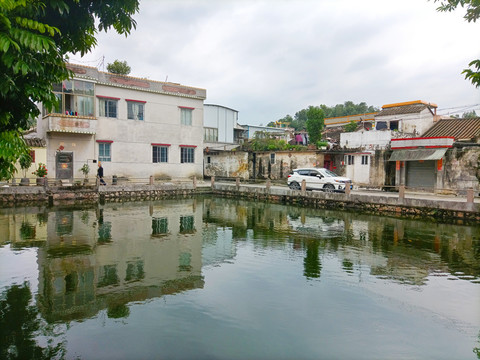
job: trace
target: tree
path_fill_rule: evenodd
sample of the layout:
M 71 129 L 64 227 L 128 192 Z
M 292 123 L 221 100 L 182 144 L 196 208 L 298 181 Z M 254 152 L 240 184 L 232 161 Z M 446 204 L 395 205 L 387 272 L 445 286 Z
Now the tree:
M 316 107 L 310 106 L 306 112 L 306 118 L 307 116 L 306 125 L 309 137 L 309 142 L 315 144 L 320 140 L 321 136 L 321 132 L 324 127 L 324 112 L 320 107 Z
M 130 73 L 131 69 L 129 65 L 128 65 L 126 61 L 122 61 L 116 60 L 112 63 L 107 64 L 107 71 L 114 74 L 127 75 Z
M 372 106 L 368 106 L 365 102 L 358 103 L 360 104 L 355 104 L 351 101 L 347 101 L 343 104 L 338 104 L 332 107 L 323 104 L 319 107 L 324 111 L 324 118 L 344 116 L 360 114 L 370 113 L 378 111 L 378 109 Z M 290 127 L 291 127 L 298 131 L 306 129 L 307 114 L 308 108 L 300 110 L 296 113 L 293 119 L 290 115 L 288 115 L 279 121 L 287 120 L 288 118 L 292 119 L 290 122 Z
M 20 155 L 27 152 L 27 147 L 22 137 L 22 132 L 32 126 L 39 113 L 37 103 L 42 103 L 47 109 L 52 107 L 58 102 L 52 90 L 52 85 L 60 82 L 72 76 L 65 63 L 67 53 L 76 53 L 85 54 L 96 45 L 96 35 L 98 31 L 113 29 L 119 33 L 128 35 L 137 24 L 132 17 L 138 10 L 139 0 L 106 0 L 102 1 L 92 0 L 2 0 L 0 4 L 0 178 L 10 178 L 15 170 L 15 164 Z
M 344 126 L 345 132 L 352 132 L 356 131 L 358 126 L 357 122 L 353 121 L 351 121 L 346 125 Z
M 473 111 L 463 113 L 462 116 L 462 118 L 474 118 L 478 117 L 478 116 L 475 111 L 476 110 L 471 110 Z
M 480 18 L 480 0 L 434 0 L 434 2 L 439 2 L 440 4 L 436 11 L 449 12 L 453 11 L 459 6 L 466 8 L 466 12 L 463 18 L 468 22 L 476 22 L 476 20 Z M 469 62 L 469 68 L 463 70 L 461 74 L 465 74 L 465 79 L 470 80 L 472 84 L 476 87 L 480 87 L 480 59 Z

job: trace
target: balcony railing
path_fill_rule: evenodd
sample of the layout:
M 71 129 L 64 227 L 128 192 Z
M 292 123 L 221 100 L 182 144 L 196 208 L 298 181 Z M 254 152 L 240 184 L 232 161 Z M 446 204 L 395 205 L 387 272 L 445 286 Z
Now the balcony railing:
M 50 114 L 43 118 L 47 121 L 47 132 L 62 132 L 82 134 L 96 134 L 97 119 L 94 117 L 68 115 L 54 114 Z

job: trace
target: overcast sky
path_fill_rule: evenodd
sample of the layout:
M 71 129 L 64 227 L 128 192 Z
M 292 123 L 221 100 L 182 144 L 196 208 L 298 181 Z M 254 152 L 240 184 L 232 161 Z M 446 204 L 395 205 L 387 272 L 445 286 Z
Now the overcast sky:
M 293 1 L 271 0 L 242 1 L 238 0 L 140 0 L 140 13 L 135 16 L 138 28 L 127 38 L 112 31 L 99 34 L 96 50 L 82 58 L 78 55 L 71 56 L 70 62 L 97 67 L 106 71 L 106 65 L 116 60 L 126 60 L 132 69 L 131 76 L 171 82 L 207 89 L 206 103 L 222 105 L 239 111 L 239 124 L 264 125 L 312 105 L 324 104 L 331 106 L 349 101 L 380 107 L 385 104 L 415 100 L 423 100 L 438 104 L 440 114 L 475 110 L 480 116 L 480 89 L 476 89 L 461 73 L 471 60 L 480 58 L 480 23 L 468 23 L 463 19 L 464 11 L 460 9 L 452 13 L 438 13 L 434 2 L 425 0 L 298 0 Z

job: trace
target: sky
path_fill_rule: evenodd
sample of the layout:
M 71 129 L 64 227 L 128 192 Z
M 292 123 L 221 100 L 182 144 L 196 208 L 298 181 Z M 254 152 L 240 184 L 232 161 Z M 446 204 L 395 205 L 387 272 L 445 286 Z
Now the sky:
M 127 37 L 112 31 L 98 33 L 98 44 L 92 52 L 82 57 L 78 54 L 70 54 L 70 62 L 96 67 L 106 72 L 106 65 L 116 60 L 126 61 L 131 68 L 131 76 L 170 82 L 207 89 L 206 104 L 217 104 L 239 111 L 239 124 L 265 125 L 310 106 L 342 104 L 346 101 L 361 102 L 380 108 L 384 104 L 421 100 L 438 104 L 438 114 L 461 114 L 474 110 L 480 116 L 480 89 L 473 86 L 461 73 L 472 60 L 480 58 L 480 22 L 470 24 L 463 18 L 465 11 L 461 8 L 451 13 L 437 12 L 438 3 L 426 0 L 222 0 L 140 0 L 140 11 L 134 17 L 137 23 L 136 29 Z

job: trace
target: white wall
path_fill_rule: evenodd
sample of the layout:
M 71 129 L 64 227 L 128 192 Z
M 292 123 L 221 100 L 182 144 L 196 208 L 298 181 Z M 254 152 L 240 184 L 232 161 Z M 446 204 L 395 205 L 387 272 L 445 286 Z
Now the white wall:
M 223 143 L 234 143 L 234 128 L 237 123 L 238 117 L 238 111 L 228 108 L 222 106 L 206 104 L 204 106 L 204 127 L 213 128 L 218 129 L 218 142 Z
M 363 148 L 367 149 L 372 150 L 377 148 L 384 149 L 388 146 L 391 140 L 391 131 L 388 130 L 384 131 L 378 131 L 372 130 L 370 131 L 365 131 L 345 133 L 340 133 L 340 146 L 343 148 Z

